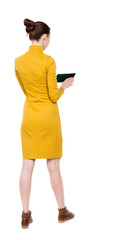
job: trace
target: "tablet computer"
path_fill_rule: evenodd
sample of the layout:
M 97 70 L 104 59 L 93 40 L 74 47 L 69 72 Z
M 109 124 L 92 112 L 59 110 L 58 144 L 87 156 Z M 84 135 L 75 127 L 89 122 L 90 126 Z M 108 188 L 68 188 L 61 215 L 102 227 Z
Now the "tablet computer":
M 66 78 L 73 77 L 77 74 L 75 73 L 66 73 L 62 74 L 57 74 L 57 82 L 63 82 Z

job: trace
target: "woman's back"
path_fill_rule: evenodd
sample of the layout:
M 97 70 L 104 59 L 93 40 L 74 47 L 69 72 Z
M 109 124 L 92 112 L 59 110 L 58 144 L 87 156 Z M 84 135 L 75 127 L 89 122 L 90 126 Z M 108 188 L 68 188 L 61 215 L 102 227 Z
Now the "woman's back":
M 50 56 L 43 53 L 43 47 L 38 45 L 30 45 L 28 51 L 24 54 L 20 56 L 15 59 L 15 73 L 18 81 L 23 91 L 26 96 L 27 101 L 33 104 L 33 105 L 40 104 L 46 102 L 51 102 L 51 101 L 55 103 L 61 96 L 64 92 L 64 90 L 61 86 L 58 90 L 57 84 L 56 73 L 56 65 L 54 59 Z
M 22 147 L 23 159 L 52 158 L 62 157 L 62 137 L 61 124 L 58 106 L 57 101 L 64 92 L 64 88 L 60 87 L 59 89 L 57 88 L 56 69 L 56 65 L 54 59 L 50 56 L 43 54 L 43 47 L 36 45 L 31 45 L 26 53 L 20 56 L 15 59 L 15 73 L 18 81 L 26 97 L 23 109 L 23 116 L 21 124 L 21 133 Z

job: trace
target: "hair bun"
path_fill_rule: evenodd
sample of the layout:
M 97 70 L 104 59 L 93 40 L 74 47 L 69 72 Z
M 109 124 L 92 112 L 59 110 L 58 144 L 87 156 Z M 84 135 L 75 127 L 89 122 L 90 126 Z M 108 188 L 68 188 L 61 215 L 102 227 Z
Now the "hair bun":
M 26 32 L 29 33 L 29 32 L 34 30 L 35 28 L 35 22 L 31 20 L 26 18 L 25 20 L 24 18 L 24 24 L 26 27 Z

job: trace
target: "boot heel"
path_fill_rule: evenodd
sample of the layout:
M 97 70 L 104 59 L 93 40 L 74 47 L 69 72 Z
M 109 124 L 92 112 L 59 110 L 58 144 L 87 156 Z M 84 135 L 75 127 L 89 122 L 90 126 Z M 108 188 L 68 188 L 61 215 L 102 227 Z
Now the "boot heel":
M 25 229 L 30 228 L 27 226 L 23 226 L 21 225 L 22 228 Z
M 62 221 L 64 220 L 58 220 L 59 223 L 63 223 L 67 221 L 67 220 Z

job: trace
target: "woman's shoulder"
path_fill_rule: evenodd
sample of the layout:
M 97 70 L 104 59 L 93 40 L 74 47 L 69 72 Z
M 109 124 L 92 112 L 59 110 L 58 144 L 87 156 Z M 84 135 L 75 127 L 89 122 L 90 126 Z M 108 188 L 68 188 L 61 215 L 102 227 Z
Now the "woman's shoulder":
M 14 59 L 15 63 L 17 63 L 18 61 L 18 63 L 25 59 L 26 53 L 22 54 L 18 56 Z
M 50 55 L 44 54 L 46 57 L 48 61 L 48 62 L 52 62 L 55 61 L 53 57 Z
M 21 63 L 21 59 L 23 55 L 21 56 L 17 56 L 19 57 L 14 58 L 14 61 L 15 67 L 20 64 L 18 63 Z
M 54 66 L 56 66 L 56 63 L 54 58 L 50 55 L 46 55 L 47 61 L 47 67 Z

